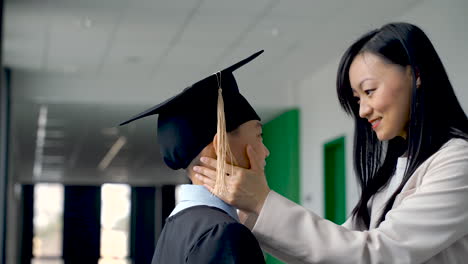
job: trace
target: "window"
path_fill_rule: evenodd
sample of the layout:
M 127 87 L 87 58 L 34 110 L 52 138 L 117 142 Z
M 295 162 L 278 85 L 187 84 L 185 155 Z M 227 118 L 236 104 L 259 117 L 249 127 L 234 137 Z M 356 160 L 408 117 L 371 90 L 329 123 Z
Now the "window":
M 102 198 L 101 217 L 101 258 L 98 264 L 122 264 L 131 263 L 128 261 L 129 253 L 129 240 L 130 218 L 130 199 L 131 189 L 129 185 L 123 184 L 103 184 L 101 191 Z
M 63 220 L 64 188 L 62 184 L 36 184 L 34 188 L 33 249 L 33 255 L 32 264 L 63 264 L 62 255 Z M 131 190 L 129 185 L 123 184 L 103 184 L 101 191 L 101 258 L 98 264 L 130 264 L 129 255 L 130 208 L 130 198 Z
M 63 217 L 63 205 L 64 189 L 62 184 L 49 184 L 36 184 L 34 188 L 34 206 L 33 229 L 33 264 L 56 264 L 63 263 L 61 259 L 62 253 Z

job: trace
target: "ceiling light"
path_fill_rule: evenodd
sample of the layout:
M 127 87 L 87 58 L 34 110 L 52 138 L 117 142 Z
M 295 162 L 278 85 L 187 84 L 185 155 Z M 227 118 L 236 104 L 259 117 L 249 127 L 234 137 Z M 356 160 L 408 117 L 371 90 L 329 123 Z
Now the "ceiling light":
M 88 29 L 92 27 L 94 23 L 93 22 L 89 17 L 83 17 L 85 18 L 77 19 L 74 22 L 74 23 L 76 26 L 82 29 Z
M 127 140 L 126 139 L 124 136 L 120 136 L 110 149 L 99 164 L 98 167 L 98 169 L 102 171 L 106 169 L 110 164 L 115 157 L 123 146 L 125 145 Z
M 35 158 L 33 168 L 33 175 L 35 178 L 39 178 L 42 174 L 43 151 L 46 134 L 47 118 L 48 110 L 47 106 L 43 105 L 42 104 L 39 110 L 38 121 L 38 125 L 36 137 L 36 141 Z
M 87 17 L 83 19 L 82 22 L 82 26 L 85 28 L 91 28 L 93 25 L 93 21 Z
M 47 113 L 48 111 L 47 106 L 44 106 L 42 105 L 39 110 L 38 123 L 38 130 L 41 129 L 45 129 L 47 122 Z
M 273 37 L 277 37 L 279 34 L 279 30 L 277 28 L 273 28 L 271 31 L 271 33 Z

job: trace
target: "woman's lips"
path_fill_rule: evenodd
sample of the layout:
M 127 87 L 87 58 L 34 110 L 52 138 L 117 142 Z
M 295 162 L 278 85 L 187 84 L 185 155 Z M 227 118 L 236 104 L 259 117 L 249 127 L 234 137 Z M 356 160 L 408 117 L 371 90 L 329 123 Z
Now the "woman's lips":
M 372 126 L 372 130 L 373 129 L 375 130 L 379 125 L 381 121 L 380 117 L 379 119 L 375 119 L 371 121 L 370 122 Z

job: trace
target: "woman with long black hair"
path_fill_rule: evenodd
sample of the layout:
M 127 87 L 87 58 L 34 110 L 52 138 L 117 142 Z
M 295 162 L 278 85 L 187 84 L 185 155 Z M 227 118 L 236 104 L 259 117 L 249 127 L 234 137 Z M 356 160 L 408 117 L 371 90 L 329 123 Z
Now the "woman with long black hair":
M 355 172 L 361 188 L 360 198 L 349 219 L 341 226 L 326 220 L 270 190 L 265 179 L 262 158 L 251 148 L 247 149 L 250 159 L 250 169 L 227 165 L 233 173 L 228 178 L 228 192 L 215 194 L 241 210 L 244 224 L 250 227 L 263 248 L 275 256 L 289 263 L 465 263 L 468 258 L 468 119 L 456 97 L 446 72 L 439 57 L 429 39 L 421 29 L 414 25 L 406 23 L 392 23 L 367 33 L 351 45 L 342 57 L 337 73 L 337 92 L 341 107 L 355 119 L 354 160 Z M 197 167 L 199 179 L 203 181 L 208 189 L 212 190 L 216 184 L 214 176 L 215 159 L 202 159 L 207 167 Z

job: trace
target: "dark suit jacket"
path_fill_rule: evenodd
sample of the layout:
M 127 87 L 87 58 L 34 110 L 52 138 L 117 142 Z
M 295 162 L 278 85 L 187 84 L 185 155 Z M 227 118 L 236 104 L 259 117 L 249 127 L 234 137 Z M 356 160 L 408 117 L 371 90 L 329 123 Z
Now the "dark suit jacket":
M 239 223 L 225 212 L 215 207 L 203 206 L 195 206 L 186 209 L 168 218 L 158 241 L 155 252 L 153 257 L 152 264 L 167 264 L 190 263 L 196 264 L 215 263 L 265 263 L 263 254 L 257 241 L 248 228 Z

